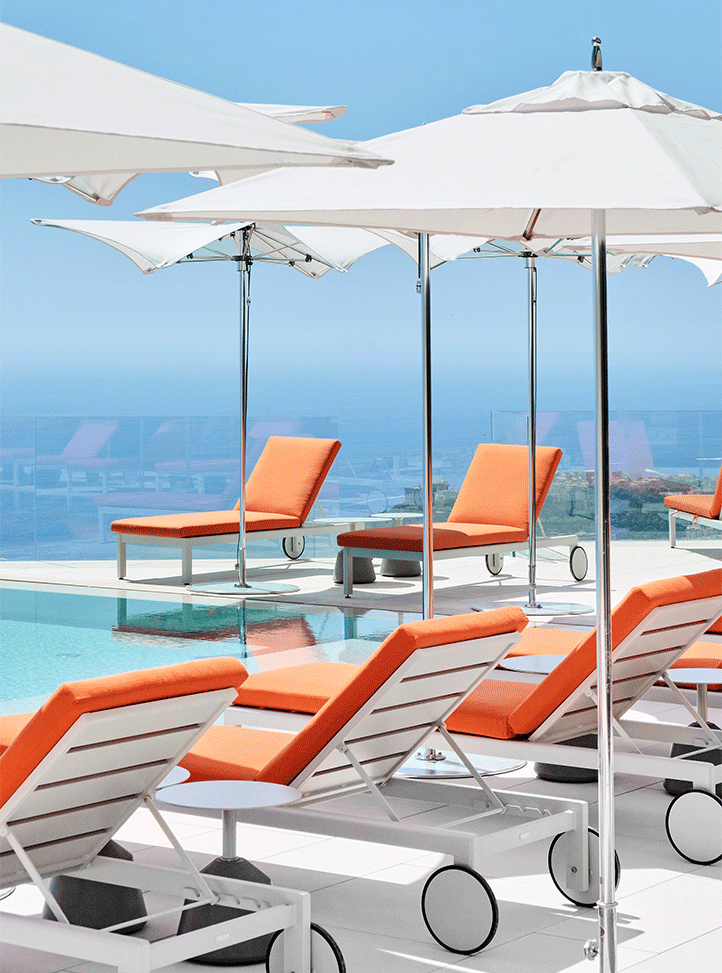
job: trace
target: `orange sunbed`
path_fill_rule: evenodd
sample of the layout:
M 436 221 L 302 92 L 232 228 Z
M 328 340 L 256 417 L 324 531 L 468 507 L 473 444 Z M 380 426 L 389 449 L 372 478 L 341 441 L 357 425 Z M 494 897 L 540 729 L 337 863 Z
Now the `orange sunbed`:
M 2 942 L 92 962 L 102 955 L 103 962 L 122 970 L 156 970 L 224 946 L 247 941 L 279 929 L 297 928 L 285 969 L 309 969 L 310 942 L 309 895 L 200 872 L 184 852 L 155 804 L 155 790 L 183 754 L 219 716 L 247 674 L 236 658 L 217 658 L 69 683 L 62 685 L 35 715 L 3 721 L 7 747 L 0 758 L 0 888 L 33 881 L 45 900 L 47 917 L 3 912 L 0 933 Z M 150 867 L 114 856 L 107 843 L 136 809 L 146 806 L 174 846 L 182 868 Z M 156 925 L 151 942 L 142 937 L 119 935 L 160 919 L 202 905 L 236 906 L 242 901 L 251 912 L 221 908 L 220 923 L 159 939 Z M 143 893 L 154 892 L 161 909 L 148 916 Z M 82 897 L 95 897 L 96 903 L 87 917 L 82 914 Z
M 688 494 L 670 495 L 664 498 L 665 505 L 669 508 L 669 535 L 671 548 L 676 546 L 676 523 L 677 519 L 689 521 L 698 525 L 722 529 L 722 468 L 721 466 L 714 494 Z
M 480 444 L 477 449 L 447 522 L 433 524 L 433 559 L 486 555 L 487 565 L 494 575 L 500 573 L 503 554 L 527 547 L 529 536 L 528 472 L 528 448 L 523 446 L 488 444 Z M 380 557 L 388 559 L 423 560 L 423 528 L 418 525 L 366 529 L 339 534 L 336 541 L 343 552 L 343 574 L 344 594 L 349 598 L 353 589 L 352 557 Z M 536 512 L 539 516 L 562 456 L 560 448 L 541 447 L 536 450 Z M 586 573 L 586 563 L 581 577 L 576 574 L 572 554 L 578 547 L 577 535 L 560 537 L 537 537 L 537 546 L 569 546 L 570 566 L 577 581 Z
M 596 850 L 585 823 L 586 803 L 509 791 L 492 791 L 474 769 L 475 786 L 450 787 L 431 781 L 403 781 L 393 774 L 432 733 L 445 733 L 443 721 L 517 641 L 528 620 L 518 607 L 402 624 L 297 735 L 231 726 L 213 726 L 182 760 L 192 779 L 240 779 L 290 784 L 301 791 L 301 800 L 284 808 L 266 809 L 262 821 L 254 811 L 238 811 L 239 820 L 300 831 L 393 844 L 452 855 L 457 863 L 437 870 L 429 877 L 422 895 L 422 912 L 430 932 L 443 945 L 458 952 L 473 953 L 491 941 L 497 925 L 494 895 L 477 871 L 482 857 L 556 835 L 570 854 L 554 880 L 563 893 L 579 904 L 592 905 L 596 896 Z M 435 826 L 420 813 L 399 819 L 388 801 L 398 797 L 447 807 L 442 826 Z M 385 813 L 367 816 L 362 812 L 364 791 Z M 464 918 L 458 921 L 449 901 L 465 901 Z M 486 828 L 468 827 L 468 821 L 487 818 Z M 557 872 L 556 853 L 550 857 L 552 876 Z M 352 798 L 352 807 L 344 812 L 343 796 Z M 441 935 L 433 913 L 441 909 Z
M 261 539 L 272 538 L 301 538 L 307 534 L 335 532 L 332 524 L 307 524 L 308 516 L 341 445 L 339 440 L 270 436 L 248 480 L 246 488 L 246 533 Z M 192 579 L 192 550 L 194 546 L 235 542 L 239 534 L 238 502 L 233 510 L 173 514 L 125 519 L 113 522 L 110 529 L 117 534 L 117 566 L 119 579 L 126 576 L 126 546 L 130 543 L 180 547 L 182 560 L 182 579 L 184 584 L 190 584 Z

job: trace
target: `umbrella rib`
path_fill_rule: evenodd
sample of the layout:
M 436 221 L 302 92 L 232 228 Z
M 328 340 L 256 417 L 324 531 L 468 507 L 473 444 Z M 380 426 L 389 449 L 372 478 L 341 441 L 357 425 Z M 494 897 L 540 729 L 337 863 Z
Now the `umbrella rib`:
M 532 238 L 534 228 L 541 212 L 541 209 L 534 209 L 522 234 L 523 239 L 528 240 Z

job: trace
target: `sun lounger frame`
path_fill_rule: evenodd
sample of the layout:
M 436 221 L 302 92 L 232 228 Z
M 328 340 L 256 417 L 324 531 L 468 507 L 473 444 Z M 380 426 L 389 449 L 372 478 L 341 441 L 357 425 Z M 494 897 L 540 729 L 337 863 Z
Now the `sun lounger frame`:
M 91 961 L 99 957 L 122 973 L 145 973 L 197 955 L 284 928 L 284 970 L 310 973 L 310 899 L 307 893 L 200 874 L 161 815 L 152 795 L 158 784 L 225 709 L 237 691 L 229 688 L 122 706 L 81 715 L 6 802 L 0 813 L 0 887 L 33 881 L 58 921 L 3 912 L 0 927 L 3 942 Z M 191 903 L 149 915 L 149 919 L 209 902 L 253 910 L 251 914 L 154 942 L 114 934 L 112 930 L 136 924 L 138 919 L 99 930 L 69 924 L 45 880 L 64 874 L 165 894 Z M 150 810 L 179 857 L 184 869 L 164 869 L 96 856 L 121 825 L 143 804 Z
M 209 546 L 221 544 L 238 544 L 239 532 L 234 533 L 180 537 L 169 537 L 121 533 L 117 532 L 117 572 L 119 580 L 127 579 L 127 544 L 153 545 L 179 548 L 181 552 L 181 576 L 183 585 L 190 585 L 193 579 L 192 572 L 193 547 Z M 338 533 L 340 528 L 338 521 L 327 523 L 320 521 L 308 521 L 303 525 L 293 528 L 281 528 L 270 530 L 246 531 L 246 542 L 276 539 L 283 540 L 287 539 Z
M 345 597 L 350 597 L 353 592 L 353 568 L 351 558 L 356 557 L 419 561 L 423 566 L 424 556 L 423 551 L 415 551 L 398 548 L 394 549 L 379 549 L 342 547 L 343 591 Z M 478 546 L 433 550 L 433 561 L 473 556 L 487 556 L 495 554 L 500 555 L 520 551 L 529 552 L 528 537 L 516 542 L 493 544 Z M 537 535 L 536 548 L 568 547 L 570 553 L 579 543 L 578 535 L 542 536 Z
M 295 804 L 269 809 L 261 815 L 254 811 L 238 811 L 239 822 L 382 843 L 451 855 L 456 863 L 478 870 L 483 860 L 492 855 L 564 833 L 572 833 L 564 880 L 569 888 L 585 892 L 590 885 L 588 807 L 585 801 L 512 791 L 492 791 L 445 729 L 444 720 L 479 684 L 518 641 L 520 635 L 515 631 L 417 649 L 402 663 L 327 742 L 291 783 L 303 793 Z M 395 779 L 394 774 L 430 737 L 439 735 L 460 756 L 477 787 Z M 401 798 L 455 806 L 459 812 L 457 819 L 438 826 L 419 824 L 419 816 L 400 821 L 387 799 Z M 323 805 L 344 797 L 355 797 L 365 792 L 385 811 L 385 817 L 370 819 L 351 813 L 324 810 Z M 487 833 L 479 833 L 463 825 L 482 820 Z
M 713 519 L 679 510 L 669 509 L 669 539 L 671 548 L 676 548 L 676 523 L 677 519 L 687 521 L 697 526 L 705 527 L 722 530 L 722 519 L 717 518 Z

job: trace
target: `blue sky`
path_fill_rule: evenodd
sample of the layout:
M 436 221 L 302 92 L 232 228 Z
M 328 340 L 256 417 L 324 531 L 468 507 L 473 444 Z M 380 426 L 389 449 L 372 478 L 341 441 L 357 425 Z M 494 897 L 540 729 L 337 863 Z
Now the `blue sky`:
M 366 139 L 457 113 L 464 108 L 551 83 L 566 69 L 588 68 L 592 36 L 601 36 L 605 69 L 623 70 L 679 98 L 720 110 L 721 10 L 718 0 L 582 3 L 563 0 L 535 4 L 509 0 L 324 0 L 254 4 L 222 0 L 89 3 L 82 0 L 2 0 L 1 20 L 234 101 L 348 105 L 347 116 L 314 129 L 337 138 Z M 2 328 L 2 407 L 5 415 L 234 414 L 237 410 L 238 281 L 229 265 L 178 266 L 146 277 L 115 251 L 87 239 L 31 226 L 30 218 L 130 219 L 136 211 L 210 187 L 185 175 L 146 176 L 133 182 L 110 209 L 90 206 L 61 188 L 20 180 L 2 181 L 0 324 Z M 389 246 L 363 259 L 348 272 L 311 281 L 284 267 L 254 267 L 249 409 L 255 415 L 418 415 L 421 408 L 419 306 L 413 262 Z M 657 258 L 648 269 L 615 276 L 609 285 L 611 407 L 615 409 L 719 409 L 722 405 L 722 284 L 710 289 L 699 271 L 682 261 Z M 435 411 L 444 417 L 526 407 L 526 283 L 522 260 L 446 264 L 433 274 Z M 539 409 L 594 409 L 591 274 L 576 266 L 539 261 Z

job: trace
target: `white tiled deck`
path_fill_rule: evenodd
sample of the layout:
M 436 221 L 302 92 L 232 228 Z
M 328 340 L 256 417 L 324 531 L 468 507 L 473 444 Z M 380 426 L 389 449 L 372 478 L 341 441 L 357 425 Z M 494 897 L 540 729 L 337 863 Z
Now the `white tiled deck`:
M 499 900 L 500 918 L 498 933 L 486 951 L 467 958 L 445 952 L 427 933 L 420 914 L 419 897 L 426 876 L 443 861 L 441 855 L 239 825 L 238 849 L 263 867 L 275 884 L 311 891 L 313 919 L 329 930 L 342 948 L 349 973 L 434 973 L 442 971 L 569 973 L 597 968 L 583 958 L 582 943 L 596 936 L 596 912 L 575 907 L 558 893 L 547 874 L 546 850 L 540 842 L 499 859 L 491 857 L 483 871 Z M 703 973 L 714 968 L 722 952 L 722 864 L 698 868 L 678 857 L 665 836 L 664 817 L 669 800 L 660 781 L 617 775 L 615 784 L 617 847 L 623 871 L 618 891 L 618 969 L 646 973 Z M 331 560 L 289 562 L 281 558 L 275 561 L 251 561 L 250 579 L 282 580 L 299 586 L 298 593 L 268 597 L 318 605 L 349 605 L 399 611 L 420 611 L 420 579 L 379 579 L 371 586 L 357 586 L 350 603 L 331 579 Z M 129 561 L 130 582 L 117 582 L 114 562 L 0 563 L 0 578 L 119 591 L 179 591 L 181 579 L 168 577 L 180 567 L 174 561 Z M 612 545 L 612 590 L 615 603 L 632 585 L 656 578 L 708 570 L 722 561 L 722 551 L 713 539 L 671 551 L 666 542 L 615 541 Z M 437 564 L 435 613 L 447 614 L 526 595 L 527 560 L 507 557 L 501 576 L 492 580 L 481 564 L 469 558 Z M 537 572 L 538 600 L 594 604 L 594 557 L 588 544 L 590 557 L 590 580 L 575 585 L 564 562 L 540 561 Z M 174 855 L 147 811 L 139 811 L 117 836 L 140 862 L 169 862 Z M 185 848 L 202 865 L 221 851 L 220 823 L 171 812 L 167 816 Z M 4 949 L 2 960 L 3 973 L 52 973 L 63 970 L 103 973 L 111 968 L 101 963 L 79 963 L 29 950 Z M 567 785 L 538 781 L 529 764 L 520 771 L 489 780 L 493 786 L 569 794 L 589 801 L 592 821 L 596 820 L 597 785 Z M 39 895 L 25 886 L 0 903 L 1 910 L 37 912 Z M 651 716 L 688 723 L 686 711 L 669 703 L 651 700 L 642 707 Z M 554 624 L 593 625 L 593 613 L 554 619 Z M 218 560 L 194 564 L 196 575 L 216 571 Z M 204 968 L 183 962 L 168 969 L 176 973 Z M 722 723 L 722 707 L 710 710 L 711 720 Z M 261 964 L 243 967 L 251 973 L 262 970 Z M 229 968 L 204 966 L 209 971 Z

